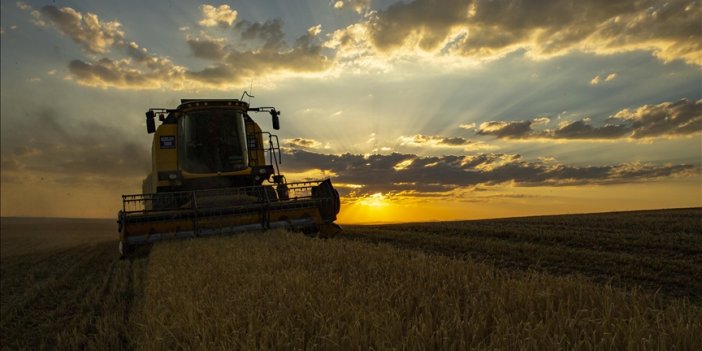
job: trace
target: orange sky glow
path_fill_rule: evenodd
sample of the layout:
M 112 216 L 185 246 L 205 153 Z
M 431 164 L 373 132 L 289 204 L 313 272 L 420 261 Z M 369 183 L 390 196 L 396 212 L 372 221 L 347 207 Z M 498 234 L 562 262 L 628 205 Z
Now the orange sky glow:
M 341 224 L 410 222 L 702 206 L 702 6 L 699 1 L 561 1 L 532 3 L 512 0 L 488 1 L 379 0 L 230 2 L 98 2 L 79 0 L 64 4 L 36 1 L 2 2 L 1 6 L 0 175 L 0 216 L 113 218 L 121 207 L 121 195 L 141 192 L 141 180 L 149 173 L 151 136 L 145 132 L 144 112 L 152 107 L 176 108 L 181 98 L 240 98 L 248 90 L 252 106 L 274 106 L 282 112 L 279 136 L 283 153 L 280 169 L 289 181 L 331 178 L 342 196 Z M 263 129 L 272 131 L 270 119 L 253 116 Z

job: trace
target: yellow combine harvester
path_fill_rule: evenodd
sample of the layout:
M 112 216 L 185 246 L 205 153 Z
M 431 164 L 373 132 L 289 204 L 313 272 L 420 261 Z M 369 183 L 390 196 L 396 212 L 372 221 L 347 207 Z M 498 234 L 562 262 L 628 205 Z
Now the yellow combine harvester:
M 249 116 L 249 112 L 270 112 L 274 129 L 279 129 L 279 112 L 273 107 L 250 108 L 248 103 L 235 99 L 183 99 L 176 109 L 152 108 L 146 112 L 147 133 L 154 133 L 152 148 L 152 171 L 143 182 L 143 194 L 123 195 L 123 207 L 118 216 L 120 237 L 119 250 L 121 258 L 129 254 L 136 245 L 176 238 L 196 237 L 250 230 L 274 228 L 285 228 L 323 237 L 333 236 L 341 230 L 334 222 L 340 208 L 339 196 L 329 180 L 288 183 L 278 170 L 281 154 L 277 136 L 268 132 L 263 132 L 257 123 Z M 156 115 L 161 122 L 157 129 L 155 123 Z

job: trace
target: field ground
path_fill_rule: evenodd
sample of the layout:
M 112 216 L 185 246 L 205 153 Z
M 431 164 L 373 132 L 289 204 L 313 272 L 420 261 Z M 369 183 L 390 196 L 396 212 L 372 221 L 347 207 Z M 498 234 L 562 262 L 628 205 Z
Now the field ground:
M 252 349 L 280 348 L 309 349 L 387 348 L 426 349 L 702 349 L 702 284 L 702 209 L 689 209 L 416 224 L 347 227 L 342 239 L 320 240 L 283 232 L 253 233 L 227 237 L 159 243 L 139 258 L 116 260 L 116 226 L 113 220 L 30 219 L 2 218 L 0 232 L 0 348 L 5 349 Z
M 503 219 L 373 226 L 345 226 L 345 234 L 351 239 L 377 243 L 388 243 L 397 247 L 489 263 L 500 268 L 542 271 L 558 275 L 578 274 L 598 282 L 625 287 L 635 287 L 673 297 L 688 297 L 697 303 L 702 301 L 702 208 L 684 209 L 515 218 Z

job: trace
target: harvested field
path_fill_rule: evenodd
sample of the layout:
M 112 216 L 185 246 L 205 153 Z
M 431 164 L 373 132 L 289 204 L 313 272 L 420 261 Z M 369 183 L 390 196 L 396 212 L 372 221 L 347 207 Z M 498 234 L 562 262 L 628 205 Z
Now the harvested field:
M 702 301 L 702 254 L 702 208 L 533 217 L 469 221 L 345 227 L 345 238 L 367 242 L 391 244 L 396 247 L 489 263 L 500 268 L 546 272 L 559 275 L 576 274 L 589 278 L 596 282 L 623 287 L 635 287 L 673 297 L 687 297 L 697 302 Z
M 3 218 L 0 237 L 2 247 L 0 285 L 0 344 L 3 349 L 124 349 L 130 346 L 132 304 L 141 294 L 143 278 L 147 260 L 117 261 L 114 220 L 32 219 Z
M 702 237 L 702 209 L 681 210 L 364 227 L 349 227 L 343 239 L 321 240 L 284 232 L 249 233 L 236 236 L 158 243 L 147 254 L 127 260 L 117 261 L 114 221 L 2 219 L 0 346 L 4 349 L 266 349 L 387 349 L 664 349 L 701 350 L 702 308 L 698 299 Z

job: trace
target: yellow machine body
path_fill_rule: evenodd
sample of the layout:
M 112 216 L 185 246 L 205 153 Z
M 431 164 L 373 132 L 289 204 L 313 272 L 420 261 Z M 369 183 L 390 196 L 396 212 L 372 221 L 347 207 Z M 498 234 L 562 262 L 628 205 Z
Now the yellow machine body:
M 340 229 L 334 222 L 340 207 L 338 192 L 332 187 L 330 179 L 296 183 L 287 183 L 284 176 L 278 173 L 278 165 L 281 155 L 276 136 L 261 129 L 247 112 L 269 112 L 272 116 L 274 129 L 278 129 L 278 111 L 270 107 L 252 108 L 245 102 L 234 99 L 184 99 L 176 109 L 150 109 L 147 113 L 147 132 L 153 133 L 151 171 L 143 181 L 141 194 L 123 195 L 123 207 L 118 216 L 121 256 L 127 255 L 136 245 L 174 238 L 193 237 L 278 227 L 301 230 L 306 233 L 327 236 L 335 235 Z M 162 123 L 156 128 L 154 120 L 157 115 Z

